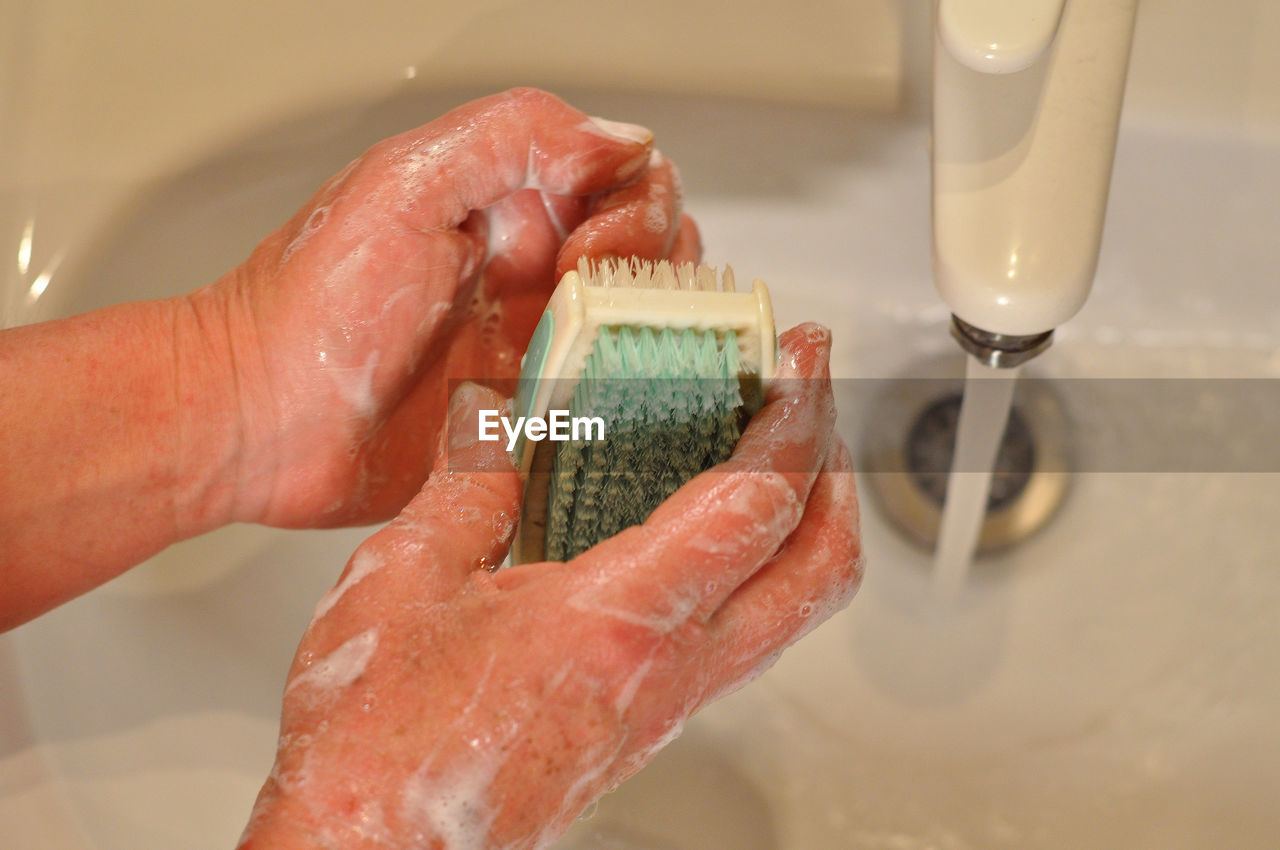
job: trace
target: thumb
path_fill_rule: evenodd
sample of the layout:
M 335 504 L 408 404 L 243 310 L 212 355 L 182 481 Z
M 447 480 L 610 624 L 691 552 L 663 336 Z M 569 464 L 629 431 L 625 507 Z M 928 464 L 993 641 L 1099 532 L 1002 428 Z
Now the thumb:
M 509 546 L 519 512 L 523 485 L 501 440 L 480 440 L 481 415 L 490 418 L 505 415 L 508 403 L 498 392 L 473 383 L 463 383 L 454 391 L 449 404 L 447 427 L 442 432 L 434 469 L 421 491 L 387 529 L 422 542 L 420 550 L 445 594 L 458 590 L 474 570 L 501 564 Z

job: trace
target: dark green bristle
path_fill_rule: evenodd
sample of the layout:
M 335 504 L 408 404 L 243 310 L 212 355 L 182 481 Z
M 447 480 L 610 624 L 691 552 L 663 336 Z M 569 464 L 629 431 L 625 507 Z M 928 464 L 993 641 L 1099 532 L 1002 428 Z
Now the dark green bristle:
M 742 399 L 738 345 L 735 333 L 624 327 L 601 330 L 574 392 L 569 412 L 572 417 L 600 417 L 605 423 L 604 440 L 559 441 L 549 486 L 545 552 L 549 559 L 566 560 L 628 527 L 643 522 L 656 507 L 691 477 L 729 457 L 739 437 Z

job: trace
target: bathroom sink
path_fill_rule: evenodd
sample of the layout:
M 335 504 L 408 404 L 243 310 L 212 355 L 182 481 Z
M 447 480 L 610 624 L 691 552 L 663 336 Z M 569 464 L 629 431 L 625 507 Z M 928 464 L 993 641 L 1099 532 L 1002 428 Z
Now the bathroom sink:
M 1024 544 L 978 561 L 958 598 L 942 602 L 930 592 L 928 554 L 909 542 L 864 498 L 865 582 L 854 604 L 800 643 L 758 681 L 700 714 L 650 767 L 604 799 L 559 845 L 566 850 L 749 850 L 1274 847 L 1280 825 L 1280 547 L 1280 470 L 1271 436 L 1280 417 L 1280 313 L 1275 294 L 1280 143 L 1127 119 L 1122 128 L 1101 264 L 1093 297 L 1035 365 L 1035 373 L 1070 390 L 1098 379 L 1161 382 L 1187 410 L 1216 405 L 1215 386 L 1252 387 L 1256 416 L 1209 418 L 1220 427 L 1192 438 L 1235 449 L 1188 454 L 1185 433 L 1165 426 L 1178 415 L 1153 416 L 1141 433 L 1122 432 L 1124 393 L 1113 408 L 1069 409 L 1080 466 L 1058 516 Z M 0 639 L 0 833 L 6 846 L 145 850 L 233 847 L 272 756 L 283 675 L 313 607 L 368 529 L 308 533 L 235 526 L 171 549 L 132 573 Z M 908 116 L 697 97 L 614 95 L 565 92 L 587 111 L 647 123 L 684 172 L 689 209 L 699 217 L 710 261 L 769 282 L 780 326 L 815 317 L 833 327 L 842 432 L 854 447 L 878 414 L 863 389 L 955 349 L 929 271 L 927 127 Z M 140 184 L 67 186 L 40 214 L 65 243 L 46 291 L 4 293 L 11 322 L 188 290 L 216 278 L 364 146 L 471 97 L 474 92 L 412 90 L 265 126 Z

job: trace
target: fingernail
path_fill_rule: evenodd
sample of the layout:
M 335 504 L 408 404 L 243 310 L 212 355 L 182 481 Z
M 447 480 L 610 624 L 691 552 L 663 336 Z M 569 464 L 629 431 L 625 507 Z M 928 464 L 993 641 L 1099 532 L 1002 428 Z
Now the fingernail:
M 819 323 L 809 323 L 805 329 L 808 340 L 815 345 L 830 348 L 832 341 L 832 334 L 830 329 L 826 326 Z
M 590 115 L 590 121 L 601 131 L 606 135 L 622 141 L 647 145 L 653 141 L 653 133 L 649 129 L 640 125 L 614 121 Z
M 448 413 L 448 447 L 450 452 L 460 451 L 479 443 L 480 415 L 481 409 L 493 409 L 494 405 L 490 392 L 480 385 L 470 382 L 464 382 L 455 389 L 450 399 Z

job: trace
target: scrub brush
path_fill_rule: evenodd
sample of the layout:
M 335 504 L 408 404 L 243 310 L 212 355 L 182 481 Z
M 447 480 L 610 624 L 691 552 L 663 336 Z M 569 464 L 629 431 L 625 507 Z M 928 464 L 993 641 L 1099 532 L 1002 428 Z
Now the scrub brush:
M 633 260 L 591 264 L 584 260 L 561 279 L 534 333 L 523 363 L 513 411 L 516 423 L 512 459 L 526 481 L 522 513 L 512 552 L 512 563 L 568 559 L 621 530 L 640 523 L 686 480 L 729 457 L 748 418 L 758 409 L 775 365 L 776 343 L 771 304 L 765 284 L 757 279 L 749 292 L 736 292 L 731 269 Z

